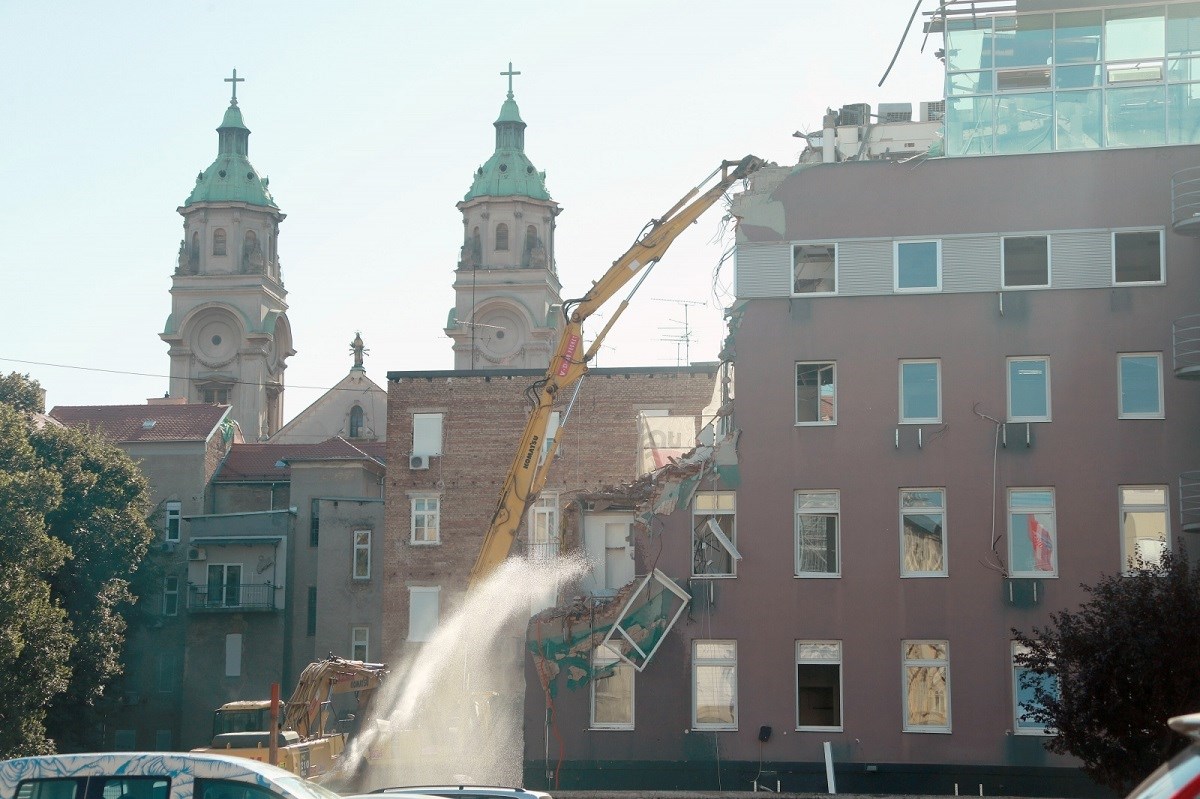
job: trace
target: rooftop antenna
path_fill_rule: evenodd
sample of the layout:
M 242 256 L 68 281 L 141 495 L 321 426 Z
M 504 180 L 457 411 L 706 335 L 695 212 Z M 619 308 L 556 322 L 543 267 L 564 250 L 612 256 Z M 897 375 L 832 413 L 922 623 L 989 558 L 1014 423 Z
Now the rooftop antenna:
M 689 320 L 689 306 L 707 306 L 707 302 L 682 300 L 667 298 L 651 298 L 655 301 L 675 303 L 683 308 L 683 321 L 673 319 L 667 320 L 677 325 L 681 325 L 681 332 L 675 336 L 667 336 L 659 339 L 665 341 L 673 341 L 677 342 L 676 366 L 690 364 L 690 343 L 693 338 Z M 679 352 L 679 346 L 682 342 L 684 349 L 684 361 L 680 363 Z M 667 330 L 671 328 L 660 328 L 660 330 Z

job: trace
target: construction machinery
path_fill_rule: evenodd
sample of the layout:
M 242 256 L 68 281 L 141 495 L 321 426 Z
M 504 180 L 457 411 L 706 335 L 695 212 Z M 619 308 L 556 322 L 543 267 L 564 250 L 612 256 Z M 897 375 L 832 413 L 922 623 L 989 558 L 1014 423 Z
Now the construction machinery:
M 340 730 L 330 730 L 330 722 L 338 720 L 333 716 L 332 699 L 336 695 L 354 692 L 359 700 L 359 716 L 363 715 L 368 699 L 364 695 L 379 687 L 387 670 L 386 665 L 345 659 L 331 655 L 326 659 L 309 664 L 303 671 L 289 700 L 281 708 L 276 696 L 274 700 L 234 701 L 223 705 L 214 712 L 214 736 L 210 746 L 192 750 L 230 755 L 276 764 L 303 777 L 317 777 L 332 768 L 345 748 L 346 733 Z
M 616 261 L 582 298 L 563 303 L 565 325 L 544 376 L 527 389 L 532 408 L 475 565 L 470 573 L 469 586 L 476 586 L 507 558 L 525 513 L 543 487 L 560 437 L 571 413 L 569 404 L 553 440 L 546 441 L 547 430 L 556 399 L 563 390 L 575 386 L 572 405 L 581 381 L 607 333 L 628 305 L 630 298 L 676 238 L 718 200 L 735 182 L 747 178 L 765 164 L 761 159 L 749 155 L 739 161 L 725 161 L 662 216 L 649 222 L 632 246 Z M 582 324 L 640 272 L 638 281 L 584 352 Z M 716 177 L 710 188 L 703 188 Z

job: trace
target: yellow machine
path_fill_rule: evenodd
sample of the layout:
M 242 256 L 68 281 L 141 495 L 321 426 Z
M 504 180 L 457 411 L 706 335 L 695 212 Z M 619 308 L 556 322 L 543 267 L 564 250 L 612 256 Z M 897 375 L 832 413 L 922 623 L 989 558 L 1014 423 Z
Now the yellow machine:
M 359 698 L 359 717 L 363 714 L 366 702 L 362 694 L 378 687 L 387 671 L 385 665 L 343 659 L 331 655 L 328 659 L 312 663 L 304 670 L 290 699 L 277 710 L 276 765 L 305 777 L 319 776 L 334 766 L 345 747 L 346 737 L 343 732 L 327 729 L 331 720 L 333 695 L 354 692 Z M 192 751 L 221 753 L 269 763 L 271 755 L 271 700 L 232 701 L 217 709 L 214 718 L 214 736 L 211 745 Z
M 578 385 L 588 371 L 587 364 L 594 356 L 611 327 L 628 305 L 629 297 L 623 301 L 584 353 L 582 323 L 635 276 L 643 273 L 631 291 L 631 296 L 678 235 L 719 199 L 730 186 L 761 168 L 764 162 L 753 156 L 747 156 L 740 161 L 726 161 L 681 199 L 659 219 L 651 220 L 632 247 L 613 264 L 582 298 L 564 303 L 563 310 L 566 323 L 545 375 L 529 389 L 533 406 L 513 461 L 510 467 L 480 553 L 470 575 L 470 586 L 478 584 L 507 558 L 525 513 L 544 485 L 558 441 L 544 442 L 555 399 L 563 389 Z M 719 179 L 701 194 L 704 185 L 719 174 Z M 565 427 L 570 411 L 569 406 L 559 430 Z M 547 446 L 545 458 L 541 457 L 543 446 Z

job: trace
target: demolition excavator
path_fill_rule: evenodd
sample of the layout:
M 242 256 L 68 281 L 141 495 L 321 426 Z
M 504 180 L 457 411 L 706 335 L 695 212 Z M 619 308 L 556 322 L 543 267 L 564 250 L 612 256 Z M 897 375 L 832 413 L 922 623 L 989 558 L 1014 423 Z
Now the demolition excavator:
M 469 587 L 475 587 L 508 557 L 524 515 L 544 486 L 551 463 L 589 364 L 612 326 L 628 306 L 631 297 L 677 237 L 740 180 L 746 179 L 765 164 L 761 159 L 749 155 L 739 161 L 725 161 L 662 216 L 649 222 L 632 246 L 616 261 L 582 298 L 563 303 L 565 324 L 544 376 L 526 390 L 533 407 L 508 472 L 480 552 L 469 577 Z M 583 323 L 636 276 L 638 280 L 585 352 L 583 340 Z M 574 392 L 553 440 L 545 441 L 554 405 L 560 394 L 574 386 Z M 703 188 L 716 178 L 708 189 Z

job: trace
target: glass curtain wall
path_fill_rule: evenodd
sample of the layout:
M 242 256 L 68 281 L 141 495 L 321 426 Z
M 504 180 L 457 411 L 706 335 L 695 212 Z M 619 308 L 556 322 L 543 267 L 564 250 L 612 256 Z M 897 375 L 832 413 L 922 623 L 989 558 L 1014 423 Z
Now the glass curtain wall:
M 1098 9 L 947 20 L 945 34 L 946 93 L 945 140 L 947 155 L 958 156 L 1200 143 L 1200 2 L 1176 2 Z

